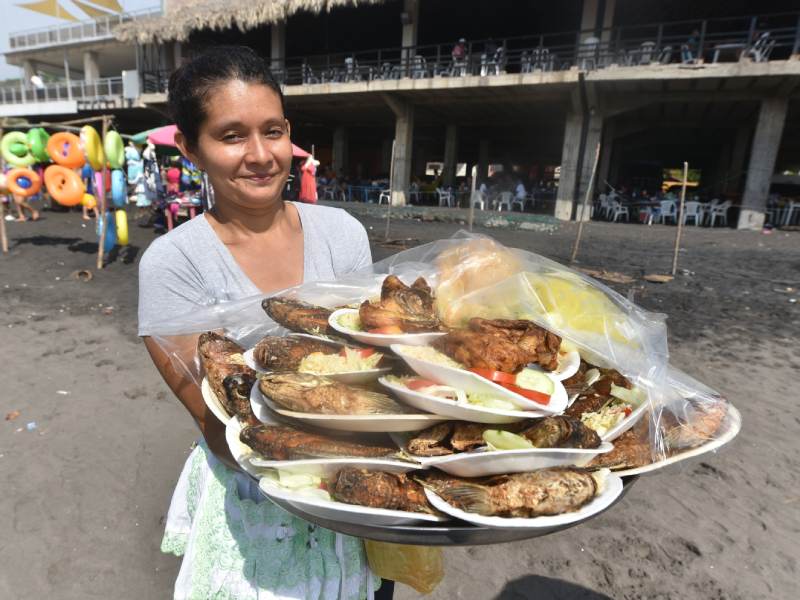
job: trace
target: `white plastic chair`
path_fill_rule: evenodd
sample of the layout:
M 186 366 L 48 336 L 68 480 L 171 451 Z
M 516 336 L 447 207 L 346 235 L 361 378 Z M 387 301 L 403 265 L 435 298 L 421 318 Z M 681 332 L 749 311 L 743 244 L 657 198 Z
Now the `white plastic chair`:
M 511 203 L 511 210 L 514 210 L 515 206 L 519 206 L 519 211 L 524 212 L 527 199 L 527 194 L 526 197 L 522 198 L 515 196 L 514 197 Z
M 666 225 L 666 219 L 672 219 L 673 223 L 677 224 L 677 207 L 675 201 L 671 200 L 662 200 L 660 203 L 660 209 L 654 220 L 655 221 Z
M 626 221 L 630 222 L 630 218 L 628 208 L 624 206 L 617 200 L 613 200 L 611 203 L 611 216 L 610 220 L 617 223 L 618 217 L 624 216 Z
M 610 205 L 608 196 L 602 192 L 598 197 L 599 203 L 598 213 L 599 217 L 605 219 L 610 209 Z
M 504 206 L 507 208 L 505 209 L 511 211 L 511 201 L 513 196 L 511 192 L 501 192 L 499 196 L 499 200 L 497 202 L 497 208 L 498 212 L 502 211 Z
M 386 204 L 390 204 L 391 192 L 389 189 L 383 189 L 385 190 L 381 190 L 378 199 L 378 203 L 379 205 L 383 203 L 385 200 Z
M 695 226 L 699 226 L 702 221 L 703 213 L 700 203 L 697 201 L 690 201 L 685 203 L 684 210 L 682 217 L 682 221 L 683 225 L 686 225 L 688 219 L 694 219 Z
M 791 224 L 794 219 L 795 215 L 795 210 L 800 211 L 800 203 L 793 200 L 789 202 L 789 203 L 784 210 L 782 225 L 786 226 Z
M 438 198 L 438 204 L 440 207 L 444 206 L 453 207 L 453 199 L 452 192 L 441 188 L 437 188 L 436 190 Z
M 479 190 L 475 190 L 471 196 L 471 200 L 473 207 L 477 206 L 481 210 L 485 210 L 485 198 L 483 194 Z
M 710 212 L 710 226 L 714 227 L 717 217 L 719 217 L 720 221 L 723 226 L 727 226 L 727 216 L 728 210 L 731 205 L 731 201 L 727 200 L 713 207 Z

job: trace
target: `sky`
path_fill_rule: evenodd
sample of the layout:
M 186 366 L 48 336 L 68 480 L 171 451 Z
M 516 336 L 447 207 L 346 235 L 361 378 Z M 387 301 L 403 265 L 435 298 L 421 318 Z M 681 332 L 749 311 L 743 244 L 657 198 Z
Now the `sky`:
M 9 34 L 31 29 L 55 26 L 69 22 L 61 20 L 28 10 L 17 5 L 35 0 L 0 0 L 0 13 L 3 17 L 0 21 L 0 51 L 5 52 L 9 46 Z M 161 0 L 118 0 L 126 11 L 131 11 L 161 6 Z M 19 77 L 21 68 L 7 64 L 4 56 L 0 60 L 0 80 Z M 89 20 L 88 16 L 69 0 L 59 0 L 61 6 L 80 20 Z

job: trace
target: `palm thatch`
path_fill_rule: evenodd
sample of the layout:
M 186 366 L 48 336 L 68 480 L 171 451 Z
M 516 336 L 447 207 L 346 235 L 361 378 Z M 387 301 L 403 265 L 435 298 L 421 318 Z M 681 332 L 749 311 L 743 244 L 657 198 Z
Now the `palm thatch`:
M 167 11 L 162 15 L 137 19 L 119 25 L 114 31 L 116 38 L 124 42 L 148 43 L 170 41 L 185 41 L 192 31 L 205 29 L 220 30 L 234 28 L 244 31 L 263 25 L 285 21 L 293 14 L 303 11 L 318 13 L 340 7 L 379 4 L 387 0 L 199 0 L 189 3 L 184 3 L 180 0 L 173 0 L 168 3 Z

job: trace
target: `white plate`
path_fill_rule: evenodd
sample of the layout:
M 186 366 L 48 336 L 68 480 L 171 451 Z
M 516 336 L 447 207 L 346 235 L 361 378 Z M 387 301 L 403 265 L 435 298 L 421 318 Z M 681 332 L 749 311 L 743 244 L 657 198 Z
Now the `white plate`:
M 457 368 L 442 365 L 411 357 L 404 353 L 399 345 L 392 345 L 391 350 L 399 356 L 421 377 L 473 393 L 485 393 L 510 402 L 527 413 L 529 418 L 562 413 L 566 409 L 568 401 L 567 393 L 561 382 L 548 373 L 547 374 L 554 384 L 554 392 L 548 405 L 543 405 L 530 400 L 472 372 Z
M 612 441 L 634 426 L 642 417 L 646 412 L 651 403 L 647 400 L 643 400 L 639 406 L 632 410 L 631 414 L 615 426 L 607 431 L 604 435 L 600 436 L 603 441 Z
M 447 518 L 429 514 L 381 509 L 349 504 L 300 495 L 273 484 L 271 480 L 262 477 L 259 483 L 260 489 L 266 496 L 289 502 L 308 513 L 323 519 L 327 519 L 360 525 L 384 526 L 391 525 L 407 525 L 422 522 L 445 522 Z
M 425 468 L 421 464 L 385 458 L 349 458 L 345 457 L 337 458 L 299 459 L 281 461 L 264 459 L 254 454 L 249 460 L 254 467 L 279 469 L 296 473 L 307 473 L 322 476 L 331 476 L 341 469 L 347 467 L 370 470 L 377 470 L 394 473 L 404 473 Z
M 613 472 L 619 476 L 630 476 L 648 473 L 678 462 L 710 452 L 715 451 L 735 438 L 741 429 L 742 422 L 740 412 L 730 403 L 727 412 L 716 438 L 700 446 L 685 451 L 660 461 L 640 467 L 622 470 Z
M 208 381 L 207 377 L 204 377 L 201 383 L 201 390 L 202 396 L 206 404 L 211 411 L 223 424 L 227 424 L 232 417 L 227 411 L 222 403 L 212 389 Z
M 254 466 L 250 460 L 254 453 L 249 447 L 240 441 L 239 436 L 242 429 L 242 425 L 238 418 L 231 418 L 226 425 L 225 436 L 230 452 L 237 463 L 244 471 L 253 476 L 260 477 L 264 469 Z
M 447 334 L 443 332 L 415 333 L 391 334 L 374 334 L 361 331 L 356 331 L 343 327 L 338 321 L 339 316 L 348 313 L 359 313 L 358 309 L 343 308 L 335 311 L 329 316 L 329 323 L 331 327 L 340 333 L 347 335 L 362 343 L 373 346 L 389 347 L 393 344 L 399 344 L 419 346 L 423 346 L 427 345 L 437 338 Z
M 623 480 L 617 475 L 612 473 L 607 475 L 603 492 L 577 511 L 559 515 L 530 518 L 511 518 L 480 515 L 466 512 L 452 506 L 439 496 L 429 489 L 425 490 L 431 504 L 440 511 L 452 516 L 477 525 L 505 529 L 549 529 L 579 522 L 585 520 L 602 511 L 612 504 L 623 491 Z
M 432 414 L 362 415 L 334 415 L 305 413 L 286 410 L 280 407 L 262 394 L 256 382 L 251 393 L 251 404 L 258 419 L 263 420 L 262 415 L 268 418 L 269 411 L 319 428 L 357 432 L 392 432 L 419 431 L 450 419 Z
M 498 424 L 508 424 L 533 417 L 531 412 L 485 408 L 478 405 L 457 403 L 456 401 L 440 398 L 412 390 L 404 386 L 394 384 L 382 376 L 378 382 L 391 391 L 409 405 L 424 411 L 454 419 L 479 423 Z
M 558 358 L 558 365 L 555 371 L 549 372 L 545 371 L 536 365 L 528 365 L 532 368 L 536 368 L 550 374 L 556 379 L 560 381 L 563 381 L 570 378 L 578 372 L 581 358 L 577 350 L 564 353 L 559 353 Z
M 435 457 L 420 457 L 409 455 L 426 467 L 434 467 L 454 476 L 470 478 L 511 473 L 529 472 L 540 469 L 564 466 L 584 466 L 599 454 L 611 451 L 614 445 L 608 443 L 604 443 L 595 449 L 555 448 L 537 448 L 514 450 L 474 451 Z
M 336 373 L 318 374 L 345 384 L 350 384 L 354 385 L 363 384 L 367 384 L 386 374 L 390 373 L 392 369 L 388 367 L 359 371 L 355 371 Z M 254 357 L 254 348 L 250 348 L 243 355 L 246 365 L 259 373 L 266 373 L 273 372 L 259 366 Z

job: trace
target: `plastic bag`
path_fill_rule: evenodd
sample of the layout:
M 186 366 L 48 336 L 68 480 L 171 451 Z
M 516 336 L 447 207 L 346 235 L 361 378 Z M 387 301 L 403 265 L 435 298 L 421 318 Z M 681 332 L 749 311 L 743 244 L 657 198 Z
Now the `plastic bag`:
M 722 396 L 669 365 L 665 315 L 645 311 L 600 282 L 532 252 L 508 248 L 488 237 L 459 231 L 455 236 L 397 253 L 366 268 L 330 281 L 309 282 L 274 294 L 329 308 L 354 305 L 379 296 L 383 279 L 391 273 L 410 283 L 422 275 L 434 289 L 439 316 L 448 326 L 463 326 L 471 317 L 527 319 L 563 337 L 563 349 L 577 349 L 583 360 L 594 366 L 616 369 L 643 392 L 646 409 L 640 423 L 622 440 L 636 447 L 636 465 L 663 461 L 688 448 L 716 439 L 726 424 L 728 404 Z M 153 327 L 158 333 L 155 338 L 173 362 L 199 386 L 203 377 L 193 349 L 185 344 L 185 335 L 211 330 L 221 331 L 247 349 L 253 347 L 264 335 L 284 335 L 287 331 L 271 320 L 262 308 L 263 295 L 212 304 L 179 318 L 171 318 Z M 613 452 L 605 457 L 617 459 Z M 624 456 L 621 465 L 631 457 Z
M 441 548 L 428 546 L 418 546 L 402 545 L 368 540 L 364 540 L 365 547 L 370 568 L 373 573 L 382 578 L 402 583 L 411 587 L 421 594 L 428 594 L 435 590 L 444 577 L 443 554 Z

